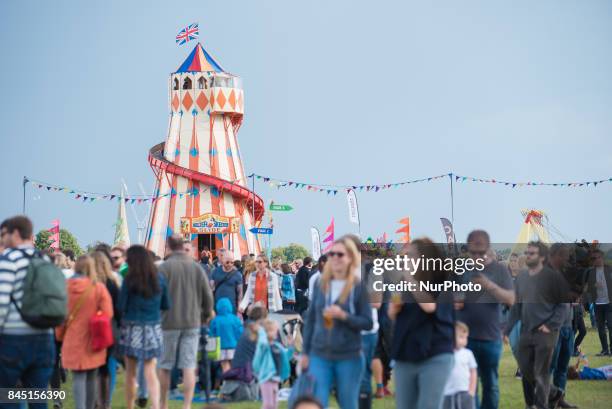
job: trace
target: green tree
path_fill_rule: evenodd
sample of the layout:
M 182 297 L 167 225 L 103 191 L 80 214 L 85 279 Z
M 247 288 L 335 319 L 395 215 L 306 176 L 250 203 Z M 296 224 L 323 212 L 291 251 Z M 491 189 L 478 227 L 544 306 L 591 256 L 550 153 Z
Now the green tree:
M 69 249 L 73 251 L 76 257 L 81 256 L 84 252 L 74 235 L 66 229 L 60 229 L 60 249 L 64 250 Z M 50 238 L 51 234 L 48 230 L 41 230 L 36 234 L 35 241 L 35 246 L 40 250 L 45 250 L 49 248 L 52 243 Z
M 290 262 L 296 259 L 302 259 L 307 256 L 309 256 L 308 250 L 303 246 L 299 244 L 293 243 L 288 244 L 290 245 L 278 247 L 272 249 L 272 258 L 280 258 L 284 262 Z

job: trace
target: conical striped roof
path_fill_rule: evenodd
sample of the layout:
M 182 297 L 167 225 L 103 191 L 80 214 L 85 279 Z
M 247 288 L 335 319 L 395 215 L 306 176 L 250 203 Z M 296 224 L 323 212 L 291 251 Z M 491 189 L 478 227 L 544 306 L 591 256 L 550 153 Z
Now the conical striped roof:
M 199 42 L 175 73 L 190 72 L 224 72 L 220 65 L 211 57 Z

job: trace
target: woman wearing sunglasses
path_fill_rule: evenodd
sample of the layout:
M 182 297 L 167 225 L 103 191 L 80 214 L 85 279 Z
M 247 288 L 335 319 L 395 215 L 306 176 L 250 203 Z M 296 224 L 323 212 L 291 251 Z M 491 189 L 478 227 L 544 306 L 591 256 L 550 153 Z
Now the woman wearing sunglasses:
M 239 306 L 240 313 L 245 312 L 249 305 L 256 304 L 261 305 L 271 312 L 282 310 L 282 300 L 277 275 L 271 272 L 268 258 L 263 254 L 259 254 L 255 261 L 255 272 L 248 275 L 246 292 Z
M 358 405 L 360 381 L 364 368 L 361 346 L 361 331 L 371 329 L 373 324 L 371 311 L 366 292 L 359 282 L 359 271 L 361 263 L 360 253 L 352 240 L 345 237 L 335 241 L 327 255 L 328 259 L 321 277 L 314 286 L 312 302 L 306 314 L 303 338 L 303 353 L 301 363 L 302 369 L 307 369 L 316 380 L 315 395 L 324 407 L 328 407 L 329 396 L 332 386 L 336 386 L 338 403 L 341 409 L 356 409 Z

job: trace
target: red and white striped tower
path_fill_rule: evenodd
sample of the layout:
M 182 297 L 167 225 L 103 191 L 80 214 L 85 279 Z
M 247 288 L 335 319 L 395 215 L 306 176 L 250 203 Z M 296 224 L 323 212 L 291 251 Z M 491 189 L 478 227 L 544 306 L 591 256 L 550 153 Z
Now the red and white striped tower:
M 166 237 L 178 232 L 192 241 L 194 252 L 206 247 L 210 249 L 229 248 L 237 259 L 244 254 L 260 252 L 259 242 L 249 229 L 260 224 L 264 211 L 263 201 L 249 189 L 238 145 L 237 134 L 243 119 L 244 105 L 244 96 L 240 78 L 224 71 L 199 42 L 182 65 L 170 77 L 170 120 L 166 141 L 151 148 L 149 155 L 149 162 L 156 176 L 156 192 L 150 214 L 146 246 L 160 256 L 164 256 Z

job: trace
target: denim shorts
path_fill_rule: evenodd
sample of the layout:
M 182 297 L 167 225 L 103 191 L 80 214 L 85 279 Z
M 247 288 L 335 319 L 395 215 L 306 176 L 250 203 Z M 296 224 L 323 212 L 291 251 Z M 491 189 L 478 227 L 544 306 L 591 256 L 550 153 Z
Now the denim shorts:
M 200 334 L 200 328 L 191 328 L 193 329 L 175 330 L 163 330 L 163 342 L 162 355 L 158 366 L 162 369 L 171 370 L 175 367 L 181 369 L 195 369 L 197 366 L 197 357 Z

